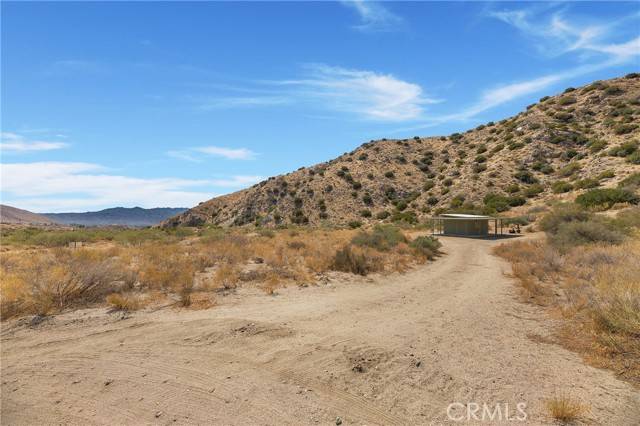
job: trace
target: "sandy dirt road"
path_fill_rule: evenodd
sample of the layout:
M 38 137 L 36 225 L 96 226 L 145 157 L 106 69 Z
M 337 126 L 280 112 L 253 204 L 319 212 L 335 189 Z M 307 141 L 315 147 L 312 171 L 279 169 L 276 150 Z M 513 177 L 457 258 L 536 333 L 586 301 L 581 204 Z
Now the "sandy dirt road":
M 539 308 L 517 302 L 517 287 L 505 274 L 510 266 L 490 253 L 495 241 L 442 238 L 446 255 L 406 274 L 305 288 L 287 288 L 274 297 L 248 289 L 220 299 L 220 306 L 200 311 L 165 309 L 154 312 L 137 312 L 124 319 L 99 308 L 61 315 L 36 327 L 5 325 L 2 334 L 2 424 L 226 424 L 245 425 L 300 424 L 335 424 L 338 416 L 344 424 L 483 424 L 477 421 L 468 422 L 462 403 L 500 405 L 504 424 L 552 424 L 543 407 L 544 398 L 565 392 L 590 405 L 589 424 L 636 425 L 640 423 L 640 392 L 605 371 L 586 366 L 577 355 L 545 341 L 554 325 Z M 526 403 L 527 421 L 517 421 L 516 403 Z M 447 417 L 447 406 L 458 402 L 451 412 L 456 421 Z M 506 403 L 512 421 L 505 421 Z

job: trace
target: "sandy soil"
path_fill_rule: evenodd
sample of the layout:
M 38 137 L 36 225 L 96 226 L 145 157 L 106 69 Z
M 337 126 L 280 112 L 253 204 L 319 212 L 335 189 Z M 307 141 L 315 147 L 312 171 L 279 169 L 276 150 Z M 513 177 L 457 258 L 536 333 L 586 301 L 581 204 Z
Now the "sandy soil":
M 337 282 L 315 287 L 286 289 L 271 297 L 250 289 L 219 299 L 219 307 L 198 311 L 164 309 L 153 312 L 139 312 L 126 316 L 106 313 L 105 309 L 92 309 L 58 316 L 35 327 L 14 323 L 5 325 L 2 334 L 2 424 L 288 424 L 335 424 L 338 416 L 343 424 L 426 424 L 455 423 L 447 418 L 447 405 L 456 402 L 508 406 L 511 417 L 516 417 L 516 403 L 526 402 L 527 421 L 515 424 L 551 424 L 543 405 L 544 399 L 565 392 L 590 405 L 589 424 L 637 425 L 640 418 L 640 392 L 607 372 L 589 367 L 575 354 L 547 342 L 554 325 L 539 308 L 517 302 L 517 285 L 503 274 L 510 269 L 506 263 L 490 254 L 494 241 L 442 238 L 446 255 L 405 275 Z M 465 417 L 459 405 L 451 414 Z

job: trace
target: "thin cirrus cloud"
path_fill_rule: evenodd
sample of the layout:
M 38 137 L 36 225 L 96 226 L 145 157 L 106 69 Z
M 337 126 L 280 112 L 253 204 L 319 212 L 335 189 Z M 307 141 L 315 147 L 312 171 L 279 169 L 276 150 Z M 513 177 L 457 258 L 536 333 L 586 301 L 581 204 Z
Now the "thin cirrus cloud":
M 94 163 L 72 162 L 35 162 L 31 163 L 11 163 L 2 165 L 0 186 L 3 202 L 12 203 L 29 210 L 44 212 L 75 211 L 120 206 L 138 206 L 145 207 L 176 206 L 189 207 L 233 189 L 250 185 L 263 179 L 259 176 L 232 176 L 227 178 L 209 179 L 153 178 L 139 178 L 114 174 L 110 174 L 108 169 Z M 212 192 L 212 188 L 217 188 L 218 192 Z
M 525 81 L 500 86 L 485 92 L 479 102 L 462 113 L 463 116 L 472 116 L 488 109 L 520 97 L 545 90 L 563 81 L 604 69 L 628 63 L 640 57 L 640 36 L 621 41 L 629 24 L 637 26 L 640 14 L 629 15 L 607 23 L 593 23 L 589 25 L 578 25 L 560 11 L 555 11 L 548 15 L 538 16 L 533 9 L 503 12 L 493 12 L 491 16 L 513 26 L 527 36 L 533 38 L 538 49 L 549 49 L 554 55 L 577 55 L 582 63 L 566 70 Z M 584 63 L 584 57 L 596 59 Z
M 206 97 L 197 99 L 196 101 L 198 109 L 205 111 L 221 109 L 246 108 L 284 105 L 289 104 L 293 101 L 291 98 L 283 96 L 226 96 L 214 97 Z
M 291 96 L 295 96 L 301 102 L 317 103 L 321 108 L 344 112 L 351 113 L 368 120 L 397 122 L 417 120 L 424 114 L 426 105 L 442 102 L 442 100 L 426 96 L 420 85 L 399 79 L 392 75 L 363 70 L 351 69 L 320 64 L 307 64 L 305 68 L 307 72 L 303 78 L 290 80 L 273 81 L 269 83 L 282 87 L 289 87 Z
M 359 17 L 360 23 L 352 27 L 355 29 L 364 32 L 384 32 L 397 31 L 404 22 L 401 17 L 393 13 L 381 3 L 372 1 L 358 0 L 341 1 L 341 4 L 354 10 Z
M 9 132 L 2 132 L 0 135 L 0 151 L 4 153 L 25 153 L 43 151 L 48 151 L 62 149 L 68 147 L 68 143 L 56 141 L 32 140 L 28 139 L 22 135 Z
M 251 150 L 246 148 L 233 148 L 214 146 L 202 146 L 200 147 L 193 147 L 186 150 L 172 150 L 167 152 L 168 156 L 179 159 L 194 162 L 203 162 L 203 154 L 209 156 L 220 157 L 231 160 L 253 160 L 258 154 Z
M 572 55 L 580 62 L 575 66 L 555 73 L 551 73 L 526 80 L 503 84 L 484 90 L 476 102 L 456 113 L 428 117 L 425 124 L 396 130 L 397 132 L 432 127 L 446 122 L 471 120 L 486 111 L 519 98 L 549 90 L 560 83 L 601 70 L 637 61 L 640 56 L 640 36 L 624 39 L 629 33 L 629 26 L 638 25 L 640 13 L 636 13 L 603 23 L 593 23 L 586 25 L 580 25 L 575 22 L 576 18 L 567 17 L 565 11 L 550 10 L 546 8 L 533 7 L 527 9 L 492 12 L 487 16 L 501 21 L 512 26 L 533 42 L 533 47 L 550 58 Z M 630 32 L 637 35 L 637 30 Z
M 539 52 L 552 57 L 574 52 L 582 55 L 587 58 L 595 54 L 602 54 L 611 59 L 622 62 L 640 54 L 640 36 L 621 42 L 612 40 L 620 38 L 629 33 L 637 35 L 637 30 L 640 13 L 632 14 L 604 22 L 578 23 L 579 17 L 568 17 L 565 10 L 540 11 L 536 8 L 490 12 L 489 17 L 497 19 L 516 28 L 523 35 L 533 41 L 534 46 Z

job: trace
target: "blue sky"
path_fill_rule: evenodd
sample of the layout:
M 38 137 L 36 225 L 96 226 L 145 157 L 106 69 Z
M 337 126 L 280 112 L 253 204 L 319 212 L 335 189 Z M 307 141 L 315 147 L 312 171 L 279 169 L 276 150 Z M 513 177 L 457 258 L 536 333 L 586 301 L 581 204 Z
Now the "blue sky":
M 354 2 L 39 3 L 2 2 L 2 88 L 1 202 L 39 212 L 84 211 L 116 206 L 192 206 L 211 197 L 244 188 L 263 178 L 328 160 L 371 139 L 448 134 L 513 115 L 542 96 L 599 79 L 611 78 L 640 70 L 640 2 L 509 3 L 409 2 Z

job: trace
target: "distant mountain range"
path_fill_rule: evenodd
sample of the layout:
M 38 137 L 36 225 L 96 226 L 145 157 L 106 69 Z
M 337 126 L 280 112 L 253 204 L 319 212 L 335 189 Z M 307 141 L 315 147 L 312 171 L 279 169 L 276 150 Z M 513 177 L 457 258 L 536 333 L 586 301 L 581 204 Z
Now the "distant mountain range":
M 55 225 L 55 222 L 49 218 L 39 214 L 9 206 L 4 205 L 0 205 L 0 223 L 16 225 Z
M 186 208 L 156 208 L 146 209 L 138 207 L 131 208 L 115 207 L 94 212 L 74 213 L 43 213 L 42 215 L 60 224 L 73 225 L 96 226 L 116 225 L 129 226 L 149 226 L 157 224 L 164 220 L 187 210 Z

